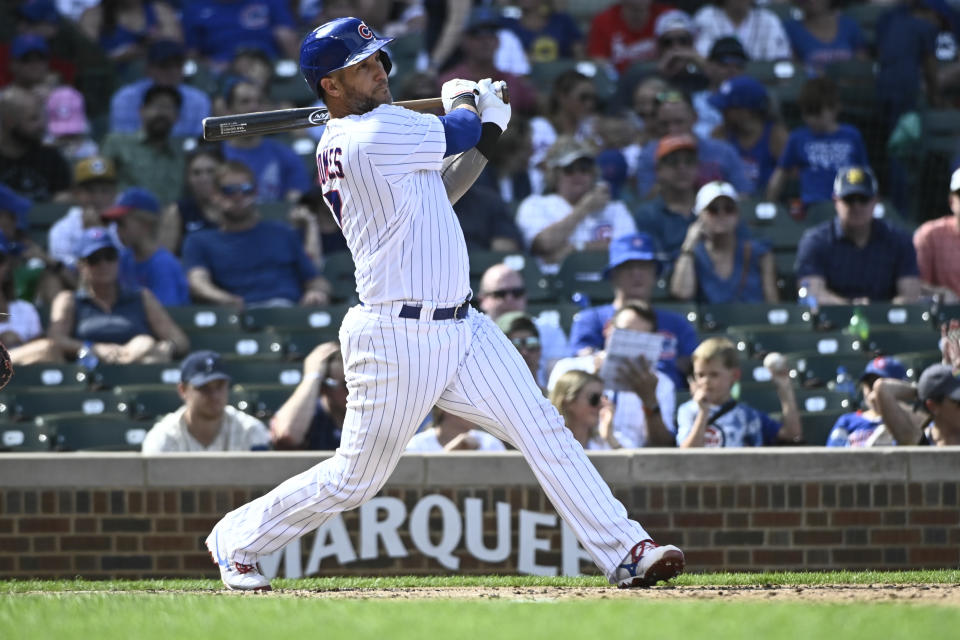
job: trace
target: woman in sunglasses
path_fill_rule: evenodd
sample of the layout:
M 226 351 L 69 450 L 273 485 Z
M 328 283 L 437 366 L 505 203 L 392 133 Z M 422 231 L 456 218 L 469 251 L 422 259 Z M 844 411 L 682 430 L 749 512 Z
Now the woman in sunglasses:
M 536 116 L 530 120 L 533 154 L 530 160 L 532 167 L 537 167 L 545 159 L 548 149 L 557 142 L 558 138 L 565 136 L 588 141 L 593 139 L 593 129 L 597 112 L 597 95 L 593 80 L 573 68 L 558 75 L 554 81 L 549 98 L 545 116 Z
M 151 292 L 147 288 L 131 289 L 121 286 L 118 280 L 118 249 L 105 228 L 95 227 L 85 230 L 80 242 L 78 263 L 79 285 L 77 291 L 63 291 L 53 300 L 49 336 L 68 358 L 76 357 L 88 367 L 100 362 L 124 364 L 136 362 L 164 362 L 189 351 L 188 339 Z
M 161 244 L 174 254 L 179 255 L 183 238 L 190 233 L 204 229 L 218 229 L 220 217 L 220 211 L 216 197 L 216 174 L 218 167 L 225 161 L 218 145 L 200 145 L 187 156 L 184 195 L 164 210 L 158 232 L 158 238 Z
M 550 394 L 549 399 L 562 416 L 566 425 L 573 433 L 576 440 L 586 449 L 600 450 L 619 449 L 621 445 L 612 428 L 613 418 L 613 408 L 603 393 L 603 380 L 596 375 L 580 370 L 570 370 L 560 377 Z
M 690 227 L 675 264 L 671 280 L 671 295 L 681 300 L 697 299 L 708 303 L 751 302 L 776 302 L 778 297 L 774 259 L 769 247 L 752 239 L 746 233 L 738 232 L 739 220 L 738 194 L 729 183 L 715 181 L 702 186 L 697 195 L 694 209 L 699 218 Z

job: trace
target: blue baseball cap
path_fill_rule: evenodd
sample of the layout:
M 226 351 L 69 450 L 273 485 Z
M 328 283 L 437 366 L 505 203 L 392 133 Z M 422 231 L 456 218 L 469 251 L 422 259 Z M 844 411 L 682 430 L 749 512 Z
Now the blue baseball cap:
M 148 190 L 140 187 L 130 187 L 122 192 L 117 198 L 112 206 L 102 213 L 101 217 L 105 219 L 118 219 L 123 217 L 133 210 L 141 210 L 156 215 L 160 215 L 160 206 L 158 201 L 154 195 Z
M 743 108 L 760 111 L 766 109 L 768 102 L 768 94 L 764 85 L 754 78 L 748 75 L 741 75 L 732 78 L 722 83 L 717 91 L 709 96 L 708 101 L 713 107 L 719 111 L 732 108 Z
M 10 53 L 14 59 L 20 59 L 28 54 L 37 52 L 49 57 L 49 48 L 45 39 L 40 36 L 32 34 L 24 34 L 16 37 L 11 44 Z
M 863 373 L 860 377 L 861 382 L 867 377 L 872 375 L 881 378 L 893 378 L 903 380 L 907 379 L 907 373 L 906 369 L 902 363 L 894 357 L 886 356 L 881 356 L 875 358 L 868 363 Z
M 218 353 L 208 350 L 201 350 L 189 354 L 183 361 L 181 365 L 181 382 L 195 387 L 199 387 L 216 380 L 231 380 L 231 376 L 224 371 L 222 360 Z
M 18 14 L 24 19 L 32 23 L 44 22 L 55 23 L 60 21 L 60 15 L 53 0 L 29 0 L 29 1 L 21 3 L 17 9 Z
M 79 258 L 85 259 L 94 253 L 105 248 L 111 248 L 118 249 L 112 239 L 108 230 L 102 227 L 93 227 L 84 230 L 79 243 L 78 252 Z
M 637 260 L 655 262 L 659 273 L 663 266 L 658 256 L 655 241 L 651 236 L 645 233 L 636 233 L 619 237 L 611 241 L 609 248 L 609 261 L 608 266 L 604 272 L 604 276 L 608 278 L 614 269 L 627 262 Z
M 600 177 L 609 184 L 612 198 L 619 199 L 621 190 L 627 179 L 628 169 L 627 162 L 622 152 L 618 149 L 608 149 L 598 154 L 595 161 L 600 173 Z
M 28 226 L 28 215 L 33 205 L 30 200 L 18 194 L 13 190 L 4 184 L 0 184 L 0 211 L 6 211 L 12 213 L 16 219 L 16 228 L 25 230 Z

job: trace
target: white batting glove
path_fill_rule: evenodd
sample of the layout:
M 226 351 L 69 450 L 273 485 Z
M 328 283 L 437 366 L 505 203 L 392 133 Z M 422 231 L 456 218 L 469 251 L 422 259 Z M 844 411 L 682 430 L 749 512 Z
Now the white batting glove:
M 478 83 L 479 96 L 477 107 L 480 114 L 482 123 L 491 122 L 497 125 L 502 131 L 506 130 L 512 111 L 511 106 L 503 101 L 502 96 L 506 83 L 502 81 L 493 82 L 488 77 Z
M 453 108 L 454 102 L 459 98 L 463 96 L 471 95 L 475 98 L 479 93 L 477 83 L 469 80 L 461 79 L 452 79 L 442 84 L 441 95 L 442 102 L 445 113 L 449 113 Z

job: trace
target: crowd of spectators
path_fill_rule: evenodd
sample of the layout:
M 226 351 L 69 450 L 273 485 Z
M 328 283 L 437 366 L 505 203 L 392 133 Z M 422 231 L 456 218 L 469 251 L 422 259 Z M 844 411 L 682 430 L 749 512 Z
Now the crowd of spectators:
M 960 169 L 951 174 L 957 147 L 937 166 L 947 197 L 915 197 L 918 171 L 887 150 L 921 110 L 949 106 L 948 88 L 959 84 L 960 13 L 948 3 L 920 0 L 848 4 L 825 0 L 790 3 L 518 0 L 285 1 L 281 0 L 25 0 L 0 9 L 0 313 L 0 336 L 18 366 L 39 363 L 121 364 L 181 361 L 181 409 L 156 423 L 143 451 L 335 447 L 348 399 L 338 344 L 323 343 L 305 358 L 300 382 L 266 426 L 229 407 L 230 362 L 209 351 L 196 352 L 167 309 L 192 304 L 217 305 L 236 313 L 274 307 L 325 307 L 337 298 L 333 260 L 348 250 L 318 185 L 310 131 L 296 136 L 250 136 L 213 144 L 201 140 L 203 117 L 315 103 L 295 72 L 301 36 L 327 19 L 357 14 L 379 34 L 394 37 L 392 86 L 395 99 L 436 96 L 447 78 L 506 79 L 515 116 L 480 178 L 455 206 L 470 252 L 509 252 L 537 266 L 533 271 L 496 263 L 477 280 L 473 303 L 497 322 L 584 447 L 769 445 L 804 441 L 791 379 L 774 367 L 769 378 L 781 404 L 779 421 L 736 399 L 741 364 L 735 345 L 699 335 L 689 319 L 660 302 L 706 305 L 795 301 L 816 306 L 881 302 L 951 304 L 960 301 Z M 941 336 L 944 361 L 910 384 L 896 358 L 873 360 L 859 381 L 864 409 L 838 421 L 829 445 L 953 443 L 960 435 L 957 331 Z M 599 255 L 606 261 L 607 305 L 579 296 L 581 311 L 564 324 L 530 312 L 528 294 L 538 278 L 554 278 L 579 255 Z M 503 446 L 459 416 L 438 409 L 411 447 L 418 450 L 495 449 Z M 612 369 L 603 365 L 615 333 L 661 337 L 656 363 L 641 357 Z M 789 268 L 756 224 L 762 205 L 797 228 Z M 61 206 L 57 219 L 38 222 L 35 212 Z

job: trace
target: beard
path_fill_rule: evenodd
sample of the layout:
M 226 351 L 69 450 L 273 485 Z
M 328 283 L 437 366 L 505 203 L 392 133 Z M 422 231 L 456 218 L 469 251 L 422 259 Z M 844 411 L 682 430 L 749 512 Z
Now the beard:
M 377 92 L 369 95 L 351 98 L 348 102 L 349 113 L 358 115 L 366 113 L 382 105 L 393 101 L 388 87 L 384 93 Z

